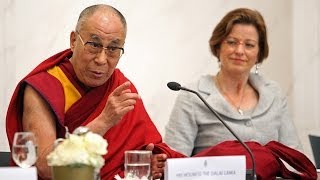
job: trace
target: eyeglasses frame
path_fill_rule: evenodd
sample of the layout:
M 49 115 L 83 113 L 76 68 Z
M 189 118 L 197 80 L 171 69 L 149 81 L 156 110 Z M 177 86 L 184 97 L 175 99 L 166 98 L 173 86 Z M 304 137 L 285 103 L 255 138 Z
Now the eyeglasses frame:
M 98 43 L 92 41 L 88 41 L 84 42 L 82 37 L 81 36 L 80 32 L 78 31 L 75 32 L 77 33 L 80 40 L 83 46 L 86 47 L 86 44 L 90 43 L 94 44 L 98 44 L 101 45 L 101 51 L 96 54 L 103 52 L 102 51 L 103 49 L 107 51 L 109 51 L 110 48 L 114 48 L 122 50 L 121 51 L 120 56 L 116 58 L 118 58 L 120 59 L 120 58 L 124 53 L 124 48 L 121 47 L 111 46 L 104 47 L 104 46 Z M 108 55 L 106 52 L 107 56 L 108 56 Z

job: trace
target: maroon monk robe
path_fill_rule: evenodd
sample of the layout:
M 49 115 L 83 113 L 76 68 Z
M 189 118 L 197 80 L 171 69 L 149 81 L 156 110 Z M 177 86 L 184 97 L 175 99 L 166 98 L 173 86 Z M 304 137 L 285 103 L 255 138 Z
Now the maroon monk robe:
M 37 90 L 48 103 L 51 107 L 57 119 L 57 136 L 60 137 L 64 135 L 64 125 L 72 132 L 77 126 L 86 125 L 99 115 L 103 109 L 110 93 L 117 87 L 128 80 L 117 68 L 108 81 L 103 85 L 99 87 L 90 89 L 89 91 L 79 84 L 72 69 L 68 64 L 61 65 L 61 63 L 72 56 L 72 52 L 68 49 L 51 57 L 39 65 L 18 84 L 11 100 L 7 114 L 6 123 L 7 134 L 10 147 L 12 147 L 13 136 L 15 132 L 22 131 L 23 93 L 26 82 Z M 105 164 L 101 170 L 101 179 L 112 179 L 117 174 L 123 176 L 124 166 L 124 150 L 141 149 L 150 143 L 154 143 L 158 147 L 156 153 L 165 153 L 170 157 L 181 157 L 184 156 L 170 149 L 166 144 L 162 143 L 162 138 L 147 113 L 141 100 L 137 100 L 134 110 L 127 113 L 118 124 L 108 130 L 104 137 L 108 142 L 108 153 L 104 156 L 105 160 Z M 57 65 L 59 65 L 68 78 L 81 94 L 81 98 L 76 102 L 65 112 L 64 93 L 59 81 L 48 73 L 47 70 Z M 132 92 L 138 92 L 132 84 L 130 88 Z

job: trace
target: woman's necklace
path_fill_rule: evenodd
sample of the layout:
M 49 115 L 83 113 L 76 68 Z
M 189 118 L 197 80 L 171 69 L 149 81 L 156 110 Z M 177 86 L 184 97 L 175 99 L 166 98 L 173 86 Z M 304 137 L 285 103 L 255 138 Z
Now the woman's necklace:
M 242 94 L 240 100 L 239 104 L 237 106 L 236 104 L 232 98 L 230 98 L 230 96 L 224 91 L 223 90 L 221 87 L 218 77 L 218 74 L 215 79 L 216 79 L 216 83 L 219 90 L 231 103 L 234 107 L 236 107 L 237 110 L 240 115 L 243 115 L 244 113 L 242 109 L 241 108 L 242 101 L 244 97 L 245 93 L 245 89 L 244 89 Z

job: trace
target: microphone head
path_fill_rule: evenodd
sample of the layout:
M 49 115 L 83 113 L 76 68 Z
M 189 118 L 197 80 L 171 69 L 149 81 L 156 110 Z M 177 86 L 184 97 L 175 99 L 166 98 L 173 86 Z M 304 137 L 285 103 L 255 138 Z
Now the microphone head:
M 181 89 L 181 85 L 179 83 L 175 82 L 170 82 L 168 83 L 167 84 L 168 88 L 175 91 L 179 91 Z

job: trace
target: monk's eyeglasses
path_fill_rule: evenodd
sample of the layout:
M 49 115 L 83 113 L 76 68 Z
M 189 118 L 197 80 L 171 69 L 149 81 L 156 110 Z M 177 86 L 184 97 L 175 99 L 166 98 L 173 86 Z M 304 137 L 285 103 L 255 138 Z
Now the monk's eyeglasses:
M 111 46 L 104 47 L 102 44 L 96 42 L 90 41 L 84 42 L 79 32 L 77 30 L 76 32 L 82 43 L 85 48 L 85 50 L 89 52 L 90 53 L 94 54 L 98 54 L 102 52 L 102 50 L 105 50 L 106 55 L 110 58 L 119 59 L 124 53 L 124 48 L 121 47 Z

